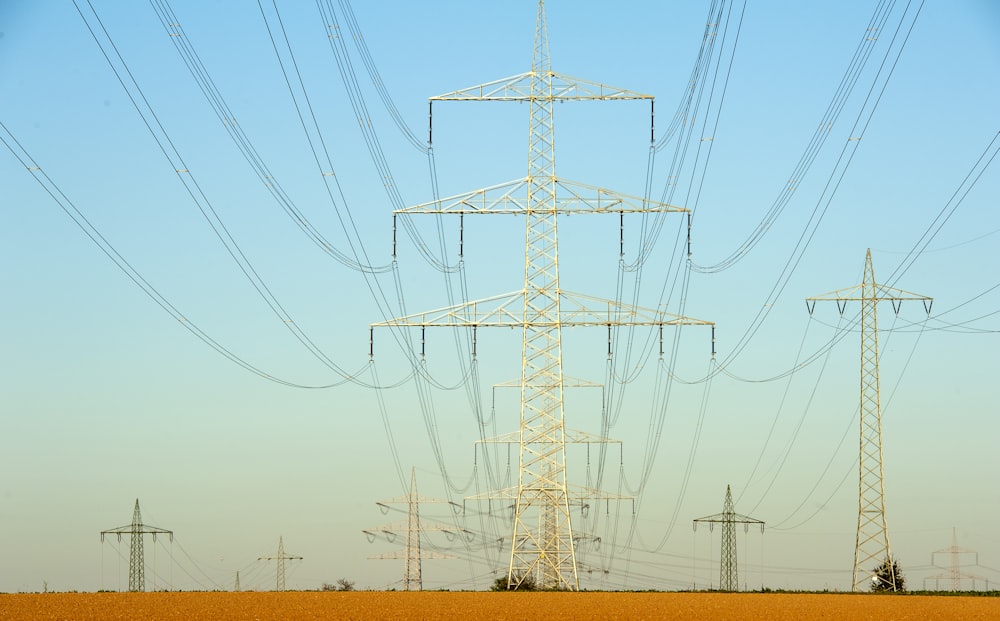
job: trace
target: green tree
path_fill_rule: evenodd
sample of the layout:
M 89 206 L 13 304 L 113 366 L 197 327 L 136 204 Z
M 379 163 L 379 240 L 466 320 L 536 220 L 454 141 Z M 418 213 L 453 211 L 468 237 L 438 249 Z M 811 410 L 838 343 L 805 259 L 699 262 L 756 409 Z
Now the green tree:
M 504 575 L 495 580 L 490 591 L 534 591 L 539 590 L 533 576 L 529 575 L 525 576 L 523 580 L 515 580 L 517 586 L 512 587 L 508 586 L 508 576 Z
M 876 568 L 872 579 L 871 588 L 872 592 L 901 592 L 905 591 L 905 579 L 899 567 L 898 560 L 891 558 L 887 558 Z

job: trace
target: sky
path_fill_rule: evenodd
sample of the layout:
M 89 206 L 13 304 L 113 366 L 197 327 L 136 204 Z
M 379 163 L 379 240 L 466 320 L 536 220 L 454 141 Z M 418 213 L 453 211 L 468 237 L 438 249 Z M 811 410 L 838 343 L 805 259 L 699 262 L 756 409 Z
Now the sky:
M 147 589 L 230 589 L 239 570 L 242 588 L 272 589 L 279 536 L 289 555 L 287 587 L 310 590 L 346 577 L 362 588 L 401 588 L 402 561 L 368 559 L 402 552 L 405 495 L 413 473 L 427 502 L 420 505 L 424 550 L 453 557 L 423 561 L 424 588 L 484 589 L 506 568 L 511 524 L 506 508 L 466 498 L 517 482 L 517 447 L 481 441 L 517 430 L 520 357 L 519 339 L 512 330 L 479 330 L 473 363 L 468 332 L 368 329 L 373 322 L 521 289 L 524 275 L 524 220 L 514 216 L 399 216 L 394 234 L 392 210 L 524 177 L 528 107 L 518 103 L 439 102 L 433 106 L 433 148 L 428 152 L 428 97 L 529 71 L 537 8 L 533 2 L 326 3 L 78 2 L 0 3 L 0 357 L 0 591 L 127 589 L 128 544 L 98 533 L 129 523 L 138 498 L 144 522 L 175 534 L 145 541 Z M 605 329 L 564 329 L 563 358 L 566 388 L 566 426 L 615 440 L 567 447 L 567 478 L 628 498 L 574 509 L 581 588 L 674 589 L 718 586 L 719 530 L 692 529 L 692 519 L 720 512 L 728 484 L 739 512 L 767 522 L 766 532 L 737 530 L 741 587 L 850 590 L 856 530 L 860 307 L 820 301 L 810 315 L 803 299 L 860 283 L 869 248 L 878 282 L 935 299 L 929 316 L 920 302 L 878 305 L 886 512 L 892 549 L 914 589 L 949 570 L 953 528 L 965 571 L 1000 585 L 997 383 L 1000 296 L 998 143 L 1000 7 L 985 0 L 939 3 L 634 2 L 623 5 L 555 0 L 545 4 L 552 66 L 560 73 L 656 96 L 652 146 L 647 102 L 565 102 L 554 108 L 558 176 L 691 209 L 690 256 L 687 217 L 580 215 L 559 220 L 562 289 L 715 322 L 715 331 L 697 326 L 664 330 L 662 358 L 656 330 L 616 328 L 610 359 Z

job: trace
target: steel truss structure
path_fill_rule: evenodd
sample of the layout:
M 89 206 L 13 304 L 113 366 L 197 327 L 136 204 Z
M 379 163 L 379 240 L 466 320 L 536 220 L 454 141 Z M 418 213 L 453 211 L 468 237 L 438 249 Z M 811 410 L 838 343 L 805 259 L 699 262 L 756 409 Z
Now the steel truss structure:
M 890 300 L 897 314 L 902 302 L 908 300 L 923 301 L 928 316 L 931 308 L 932 298 L 879 284 L 875 280 L 870 250 L 867 249 L 863 283 L 807 299 L 807 308 L 811 316 L 817 301 L 836 301 L 839 311 L 842 315 L 849 300 L 862 302 L 861 324 L 860 456 L 859 461 L 859 497 L 858 522 L 852 588 L 854 592 L 869 590 L 871 581 L 877 578 L 877 568 L 881 566 L 894 567 L 889 541 L 885 512 L 882 426 L 879 388 L 877 303 Z M 889 590 L 897 590 L 895 571 L 889 571 Z
M 721 547 L 719 591 L 739 591 L 737 554 L 737 547 L 735 531 L 735 524 L 743 524 L 746 532 L 750 525 L 759 525 L 762 534 L 764 530 L 765 522 L 748 516 L 735 513 L 730 487 L 728 484 L 722 512 L 693 520 L 693 528 L 696 530 L 699 523 L 707 523 L 711 531 L 716 523 L 722 524 L 722 540 Z
M 129 573 L 129 580 L 128 591 L 133 592 L 145 592 L 145 586 L 143 534 L 151 534 L 155 543 L 156 535 L 165 533 L 173 542 L 173 532 L 168 530 L 148 525 L 142 523 L 139 500 L 136 499 L 133 515 L 132 524 L 118 527 L 100 532 L 102 544 L 106 535 L 115 534 L 120 541 L 123 534 L 128 534 L 130 538 Z
M 438 214 L 513 214 L 525 216 L 524 289 L 509 294 L 377 323 L 371 327 L 468 327 L 474 331 L 479 327 L 520 327 L 522 339 L 521 408 L 519 439 L 519 478 L 517 488 L 500 492 L 500 496 L 514 499 L 514 519 L 507 587 L 514 589 L 531 580 L 543 589 L 579 589 L 570 507 L 574 495 L 567 487 L 562 364 L 562 327 L 575 326 L 611 327 L 630 325 L 715 325 L 709 322 L 567 292 L 560 288 L 557 223 L 559 215 L 586 213 L 690 213 L 686 209 L 558 178 L 555 169 L 554 103 L 568 101 L 650 100 L 654 97 L 556 73 L 551 69 L 544 2 L 539 0 L 532 63 L 530 72 L 432 97 L 429 103 L 449 101 L 504 101 L 527 102 L 529 113 L 528 173 L 526 178 L 395 211 L 395 215 Z

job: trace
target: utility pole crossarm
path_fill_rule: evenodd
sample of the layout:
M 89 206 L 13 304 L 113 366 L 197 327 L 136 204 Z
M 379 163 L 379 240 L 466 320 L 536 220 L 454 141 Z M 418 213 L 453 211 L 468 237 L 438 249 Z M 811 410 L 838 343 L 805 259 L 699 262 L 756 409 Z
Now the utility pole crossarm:
M 369 560 L 407 560 L 406 551 L 396 551 L 385 553 L 366 557 Z M 430 551 L 424 551 L 422 550 L 420 554 L 421 559 L 453 559 L 460 558 L 454 555 Z
M 546 213 L 567 214 L 601 213 L 606 214 L 647 213 L 689 213 L 689 209 L 618 192 L 613 190 L 560 178 L 552 178 L 556 188 L 560 190 L 546 209 Z M 419 214 L 496 214 L 519 215 L 528 213 L 530 202 L 528 196 L 532 179 L 523 178 L 400 209 L 394 210 L 394 214 L 402 215 Z
M 575 506 L 587 505 L 586 501 L 594 500 L 598 501 L 602 500 L 609 501 L 634 500 L 634 496 L 606 492 L 595 488 L 571 484 L 567 484 L 567 495 L 568 503 Z M 516 501 L 518 497 L 518 487 L 514 486 L 482 493 L 466 497 L 466 500 L 480 501 L 485 500 L 501 500 Z
M 100 532 L 102 542 L 105 535 L 114 534 L 119 535 L 119 539 L 122 534 L 154 534 L 168 534 L 172 542 L 173 538 L 173 531 L 144 524 L 140 524 L 138 529 L 134 529 L 132 525 L 127 525 L 105 530 Z
M 895 312 L 899 312 L 900 304 L 904 301 L 919 301 L 923 302 L 925 310 L 930 316 L 933 298 L 877 283 L 870 287 L 871 291 L 866 290 L 867 285 L 863 283 L 854 286 L 807 298 L 806 299 L 807 308 L 811 316 L 817 301 L 837 301 L 839 311 L 843 314 L 847 301 L 864 301 L 868 300 L 883 301 L 891 301 Z
M 654 100 L 654 96 L 550 71 L 543 71 L 541 77 L 537 71 L 530 71 L 524 73 L 460 89 L 437 96 L 430 97 L 428 101 L 530 101 L 538 98 L 537 91 L 533 91 L 533 82 L 540 77 L 546 80 L 547 92 L 542 97 L 549 101 L 638 100 Z
M 561 316 L 552 318 L 547 322 L 532 318 L 529 324 L 535 327 L 553 325 L 565 327 L 624 325 L 635 326 L 697 325 L 704 326 L 715 326 L 714 322 L 668 313 L 662 310 L 630 305 L 607 299 L 562 291 L 558 295 L 562 309 Z M 370 324 L 371 327 L 523 327 L 529 323 L 523 316 L 524 291 L 518 291 Z
M 765 522 L 748 516 L 736 513 L 726 514 L 728 513 L 718 513 L 713 515 L 691 520 L 695 523 L 729 523 L 731 522 L 749 524 L 765 525 Z
M 622 441 L 600 436 L 583 431 L 566 428 L 564 439 L 565 443 L 584 444 L 590 443 L 597 444 L 622 444 Z M 520 441 L 520 431 L 515 431 L 503 434 L 482 440 L 476 440 L 475 444 L 518 444 Z

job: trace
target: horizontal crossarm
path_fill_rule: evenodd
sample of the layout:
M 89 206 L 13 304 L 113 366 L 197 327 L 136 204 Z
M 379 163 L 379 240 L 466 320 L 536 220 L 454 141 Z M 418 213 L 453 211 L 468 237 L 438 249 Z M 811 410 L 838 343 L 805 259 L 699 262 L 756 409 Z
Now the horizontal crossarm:
M 529 327 L 541 328 L 559 325 L 563 327 L 633 325 L 638 326 L 687 325 L 714 326 L 714 322 L 668 313 L 658 309 L 646 308 L 576 293 L 559 292 L 561 311 L 559 316 L 547 321 L 525 320 L 523 310 L 524 291 L 518 291 L 371 324 L 371 328 L 380 327 Z
M 816 301 L 836 301 L 840 312 L 844 312 L 846 301 L 863 301 L 868 300 L 876 302 L 885 301 L 891 301 L 895 310 L 898 314 L 900 306 L 903 301 L 922 301 L 926 312 L 930 316 L 933 298 L 881 284 L 874 283 L 874 294 L 865 291 L 864 283 L 812 297 L 806 298 L 807 309 L 812 315 Z
M 393 213 L 401 214 L 527 214 L 529 209 L 528 195 L 530 185 L 528 177 L 397 210 Z M 688 209 L 569 180 L 555 178 L 556 194 L 554 201 L 555 214 L 600 213 L 642 213 L 665 212 L 688 213 Z
M 537 87 L 533 93 L 532 85 L 535 72 L 524 73 L 461 89 L 429 98 L 432 101 L 531 101 L 537 99 Z M 612 86 L 549 71 L 545 74 L 551 79 L 551 89 L 547 80 L 545 100 L 651 100 L 655 98 L 651 95 L 643 94 Z
M 168 534 L 172 542 L 173 532 L 169 530 L 147 525 L 139 525 L 137 529 L 135 525 L 131 525 L 122 526 L 100 532 L 102 542 L 105 535 L 112 534 L 120 535 L 125 534 Z
M 764 525 L 766 522 L 745 515 L 733 513 L 724 513 L 726 512 L 700 518 L 694 519 L 693 523 L 732 523 L 755 524 Z
M 590 500 L 634 500 L 634 496 L 611 493 L 589 487 L 567 484 L 567 489 L 569 504 L 579 506 Z M 518 487 L 514 486 L 498 490 L 486 492 L 466 497 L 465 501 L 503 500 L 514 502 L 518 499 Z

